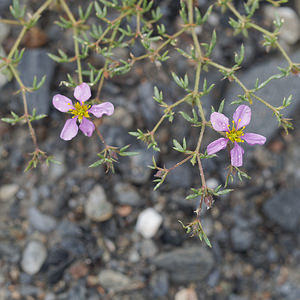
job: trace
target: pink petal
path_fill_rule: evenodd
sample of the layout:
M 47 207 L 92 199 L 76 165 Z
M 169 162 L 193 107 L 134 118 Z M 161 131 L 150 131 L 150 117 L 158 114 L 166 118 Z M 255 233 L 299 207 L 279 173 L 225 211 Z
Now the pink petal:
M 105 103 L 94 105 L 93 105 L 88 111 L 98 118 L 102 117 L 103 114 L 109 115 L 109 116 L 113 114 L 114 112 L 114 107 L 112 103 L 108 102 L 103 102 Z
M 233 115 L 233 119 L 238 129 L 242 127 L 246 126 L 250 123 L 251 117 L 251 108 L 246 105 L 240 105 L 236 110 L 234 114 Z
M 76 123 L 77 121 L 77 117 L 69 119 L 66 121 L 61 133 L 60 138 L 67 141 L 68 140 L 70 140 L 76 136 L 78 132 L 78 127 Z
M 235 142 L 234 145 L 233 149 L 230 151 L 231 159 L 231 165 L 234 166 L 239 167 L 243 165 L 243 157 L 244 151 L 242 147 L 237 144 L 239 143 Z
M 74 93 L 74 97 L 79 101 L 82 103 L 89 99 L 91 96 L 91 90 L 88 84 L 84 83 L 82 83 L 75 88 Z
M 213 112 L 210 117 L 210 120 L 213 127 L 216 131 L 227 131 L 228 129 L 229 124 L 229 120 L 224 114 L 216 112 Z
M 207 151 L 208 155 L 210 155 L 216 153 L 225 148 L 226 148 L 228 141 L 228 139 L 224 138 L 220 138 L 211 143 L 207 146 Z
M 92 136 L 94 129 L 95 131 L 95 127 L 93 123 L 94 122 L 89 121 L 87 118 L 83 117 L 82 120 L 81 124 L 79 126 L 80 129 L 86 136 L 91 137 L 91 134 Z
M 68 98 L 60 94 L 58 94 L 54 96 L 52 102 L 54 107 L 58 110 L 62 112 L 67 112 L 71 109 L 74 109 L 74 107 L 71 100 Z
M 244 140 L 250 145 L 260 144 L 261 145 L 265 143 L 267 138 L 259 134 L 253 133 L 245 133 L 243 137 L 242 135 L 242 139 Z

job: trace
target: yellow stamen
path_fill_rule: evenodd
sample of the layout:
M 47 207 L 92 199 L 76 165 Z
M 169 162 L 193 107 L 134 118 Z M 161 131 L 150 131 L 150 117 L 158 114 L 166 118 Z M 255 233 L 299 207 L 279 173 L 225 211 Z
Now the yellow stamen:
M 69 112 L 74 115 L 73 118 L 76 116 L 78 116 L 78 119 L 80 123 L 83 117 L 88 118 L 90 117 L 88 113 L 88 109 L 90 108 L 90 105 L 81 104 L 80 102 L 76 102 L 74 106 L 76 108 L 74 109 L 70 109 Z
M 235 128 L 235 123 L 236 122 L 232 121 L 232 129 L 227 132 L 226 131 L 226 136 L 230 141 L 235 142 L 243 142 L 245 141 L 241 139 L 241 135 L 242 136 L 244 135 L 243 130 L 246 127 L 243 127 L 239 129 L 237 129 L 241 120 L 240 118 L 237 125 Z M 228 124 L 228 128 L 230 127 Z

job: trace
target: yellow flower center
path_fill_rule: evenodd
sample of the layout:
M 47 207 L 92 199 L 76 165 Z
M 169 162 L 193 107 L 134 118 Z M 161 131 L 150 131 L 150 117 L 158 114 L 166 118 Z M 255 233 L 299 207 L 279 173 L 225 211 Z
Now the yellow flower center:
M 81 104 L 80 102 L 76 102 L 74 106 L 76 108 L 74 109 L 70 109 L 69 112 L 74 115 L 73 118 L 76 116 L 78 116 L 78 119 L 80 123 L 83 117 L 88 118 L 90 117 L 88 113 L 88 109 L 90 108 L 90 105 Z
M 238 125 L 239 124 L 241 120 L 239 118 L 237 126 L 235 128 L 235 123 L 236 122 L 232 121 L 232 129 L 226 132 L 226 136 L 230 141 L 235 142 L 244 142 L 244 140 L 240 139 L 242 138 L 240 137 L 244 135 L 243 130 L 246 127 L 243 127 L 239 129 L 237 129 Z M 231 125 L 228 125 L 228 129 L 230 126 Z

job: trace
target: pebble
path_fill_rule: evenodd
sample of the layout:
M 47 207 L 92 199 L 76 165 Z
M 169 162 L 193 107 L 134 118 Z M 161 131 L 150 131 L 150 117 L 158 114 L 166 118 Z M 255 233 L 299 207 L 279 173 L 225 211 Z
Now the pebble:
M 123 183 L 119 182 L 114 186 L 114 190 L 116 197 L 117 202 L 122 205 L 139 206 L 143 205 L 144 203 L 141 196 L 140 196 L 135 188 L 135 187 L 128 183 Z
M 174 300 L 198 300 L 198 298 L 196 292 L 194 288 L 184 288 L 186 289 L 182 289 L 175 294 Z
M 156 256 L 152 261 L 154 265 L 165 270 L 169 272 L 171 277 L 171 280 L 177 283 L 189 283 L 192 281 L 198 281 L 203 279 L 208 276 L 214 265 L 214 259 L 211 251 L 203 247 L 197 246 L 192 246 L 188 248 L 178 249 L 173 250 L 166 252 L 161 253 Z
M 300 203 L 299 198 L 300 190 L 297 186 L 296 188 L 282 189 L 280 190 L 265 202 L 263 206 L 263 211 L 266 216 L 272 221 L 280 226 L 283 230 L 293 231 L 298 229 L 300 220 Z
M 32 275 L 38 273 L 41 267 L 45 261 L 47 256 L 47 251 L 44 245 L 40 242 L 35 240 L 30 240 L 32 241 L 29 241 L 24 250 L 21 263 L 22 268 L 27 274 Z
M 7 37 L 10 31 L 10 27 L 6 24 L 2 23 L 0 23 L 0 44 L 2 44 L 2 43 Z M 1 6 L 1 1 L 0 3 L 0 8 Z
M 230 235 L 232 243 L 233 249 L 236 251 L 245 251 L 249 249 L 254 241 L 255 236 L 253 231 L 251 229 L 247 228 L 244 228 L 236 227 L 231 230 Z
M 155 299 L 164 297 L 167 295 L 169 288 L 169 275 L 167 272 L 163 271 L 157 271 L 151 276 L 150 280 L 149 285 L 151 289 L 152 295 L 154 298 Z
M 103 270 L 99 273 L 98 278 L 98 280 L 101 285 L 104 289 L 110 289 L 114 290 L 115 289 L 119 289 L 128 288 L 132 281 L 129 277 L 119 272 L 107 269 L 108 270 Z
M 0 187 L 0 200 L 4 201 L 13 200 L 12 198 L 13 198 L 19 189 L 19 186 L 16 184 L 8 184 Z
M 107 201 L 107 198 L 104 190 L 102 186 L 98 185 L 96 185 L 89 194 L 88 199 L 86 202 L 85 207 L 85 212 L 87 217 L 93 221 L 100 222 L 106 221 L 107 220 L 111 218 L 113 214 L 113 207 L 111 203 Z
M 136 231 L 140 233 L 144 238 L 150 238 L 154 237 L 163 221 L 162 217 L 155 209 L 151 208 L 147 208 L 140 213 L 138 217 L 136 227 Z
M 181 187 L 186 188 L 190 187 L 191 183 L 193 180 L 192 174 L 192 170 L 188 164 L 184 164 L 176 168 L 170 172 L 166 178 L 166 182 L 168 183 L 174 187 Z M 178 161 L 170 161 L 166 163 L 166 167 L 168 168 L 172 167 L 178 163 Z
M 292 8 L 288 7 L 275 7 L 270 5 L 266 5 L 264 8 L 264 12 L 266 16 L 270 19 L 275 20 L 277 16 L 281 19 L 283 19 L 284 22 L 279 32 L 279 38 L 288 44 L 291 45 L 295 44 L 299 39 L 300 37 L 300 23 L 299 18 L 295 11 Z
M 41 232 L 47 233 L 52 231 L 55 229 L 56 225 L 56 220 L 52 217 L 41 213 L 37 208 L 33 207 L 29 209 L 28 214 L 28 218 L 31 225 L 36 229 Z
M 141 246 L 140 253 L 141 251 L 141 256 L 145 258 L 150 258 L 155 256 L 158 252 L 159 251 L 158 248 L 153 240 L 149 239 L 145 239 L 141 242 Z

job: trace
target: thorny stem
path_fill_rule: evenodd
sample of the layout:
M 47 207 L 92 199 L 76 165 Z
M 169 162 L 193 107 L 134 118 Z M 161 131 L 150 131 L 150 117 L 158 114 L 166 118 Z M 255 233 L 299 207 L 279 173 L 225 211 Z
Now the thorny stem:
M 109 147 L 106 142 L 103 136 L 98 128 L 98 126 L 96 126 L 96 125 L 93 121 L 96 131 L 96 132 L 99 138 L 104 145 L 106 149 L 107 148 Z
M 76 55 L 77 66 L 78 78 L 80 85 L 83 81 L 82 76 L 82 70 L 80 57 L 79 44 L 77 38 L 79 33 L 78 24 L 78 23 L 74 17 L 68 6 L 65 2 L 65 0 L 60 0 L 61 3 L 67 15 L 72 23 L 72 25 L 74 32 L 74 38 L 73 36 L 74 41 L 75 57 Z
M 199 153 L 204 133 L 206 125 L 206 121 L 205 116 L 201 102 L 199 94 L 199 85 L 202 63 L 201 64 L 202 57 L 202 53 L 197 35 L 193 26 L 191 29 L 192 30 L 192 34 L 193 40 L 196 50 L 196 51 L 199 61 L 197 65 L 194 90 L 193 95 L 196 99 L 196 101 L 200 114 L 202 122 L 201 130 L 200 133 L 195 152 L 197 159 L 200 175 L 202 184 L 202 188 L 206 190 L 206 183 L 204 174 Z M 189 23 L 192 24 L 193 22 L 193 2 L 192 0 L 188 0 L 188 13 Z M 199 208 L 200 210 L 202 205 L 202 203 Z
M 13 65 L 9 65 L 9 67 L 19 85 L 21 90 L 23 103 L 24 111 L 24 116 L 29 128 L 30 134 L 34 144 L 35 148 L 35 150 L 39 150 L 39 149 L 35 132 L 31 124 L 31 122 L 29 118 L 27 101 L 26 98 L 26 88 L 21 80 L 19 75 L 17 71 L 14 67 Z

